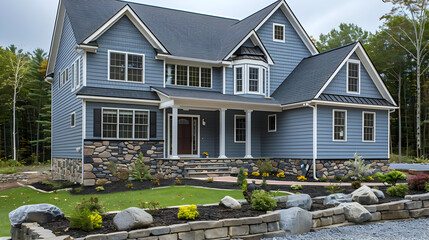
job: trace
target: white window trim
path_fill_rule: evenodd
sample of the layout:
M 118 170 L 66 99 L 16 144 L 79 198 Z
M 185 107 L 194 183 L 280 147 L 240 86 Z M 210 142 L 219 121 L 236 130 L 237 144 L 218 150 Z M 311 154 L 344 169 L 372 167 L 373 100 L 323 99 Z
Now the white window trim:
M 116 108 L 104 107 L 102 108 L 101 117 L 101 139 L 108 140 L 143 140 L 148 141 L 150 138 L 150 110 L 146 109 L 136 109 L 120 108 Z M 131 138 L 119 138 L 119 111 L 122 111 L 120 110 L 127 111 L 133 111 L 133 122 L 132 124 L 133 128 L 132 133 L 133 137 Z M 104 121 L 104 110 L 115 110 L 117 113 L 117 134 L 117 138 L 104 138 L 103 133 L 104 133 L 103 129 Z M 148 114 L 148 138 L 134 138 L 135 134 L 135 113 L 136 111 L 141 112 L 147 112 Z
M 333 109 L 332 114 L 332 140 L 335 142 L 347 142 L 348 129 L 347 119 L 348 113 L 347 115 L 347 110 L 337 109 Z M 345 114 L 345 133 L 344 140 L 341 140 L 335 139 L 335 112 L 344 112 Z
M 268 127 L 267 125 L 268 129 L 268 132 L 277 132 L 277 114 L 270 114 L 272 115 L 268 115 L 268 125 L 267 123 Z M 275 119 L 275 126 L 274 130 L 270 130 L 270 120 L 269 122 L 270 117 L 274 117 Z
M 274 42 L 278 42 L 285 43 L 285 35 L 286 37 L 285 31 L 286 33 L 285 29 L 285 25 L 284 24 L 274 23 L 273 24 L 273 40 Z M 283 27 L 283 40 L 276 39 L 275 36 L 275 27 L 278 26 Z
M 242 94 L 246 94 L 261 95 L 266 96 L 268 91 L 269 79 L 269 68 L 265 66 L 261 66 L 256 64 L 240 64 L 238 65 L 234 65 L 234 72 L 233 70 L 234 78 L 234 93 L 235 95 Z M 260 91 L 249 91 L 249 76 L 250 68 L 257 68 L 259 69 L 258 90 Z M 243 70 L 242 74 L 243 80 L 243 87 L 242 91 L 238 92 L 237 90 L 237 86 L 236 81 L 237 83 L 236 74 L 236 68 L 242 68 Z M 265 92 L 263 91 L 264 89 L 264 83 L 263 78 L 264 70 L 265 68 Z
M 362 114 L 362 142 L 367 142 L 371 143 L 372 142 L 376 142 L 376 112 L 363 111 Z M 374 118 L 373 123 L 374 121 L 373 132 L 373 140 L 369 141 L 370 140 L 364 140 L 364 118 L 365 114 L 373 114 Z
M 236 136 L 237 138 L 236 133 L 236 123 L 237 117 L 244 118 L 246 121 L 246 115 L 234 115 L 234 143 L 246 143 L 246 141 L 237 141 Z M 247 129 L 247 126 L 244 128 Z
M 80 62 L 80 57 L 76 59 L 71 66 L 73 78 L 72 80 L 71 78 L 72 82 L 72 86 L 71 90 L 72 92 L 78 89 L 81 85 L 81 75 L 80 70 L 81 70 L 80 66 L 81 60 Z M 77 85 L 75 85 L 74 79 L 76 76 L 75 77 L 74 67 L 76 64 L 77 68 L 76 70 L 77 72 Z
M 237 94 L 244 94 L 245 86 L 245 65 L 238 65 L 234 66 L 234 72 L 233 70 L 234 78 L 234 93 Z M 237 72 L 237 68 L 241 68 L 242 70 L 242 89 L 241 91 L 237 91 L 237 80 L 236 76 Z
M 168 65 L 174 65 L 175 67 L 175 75 L 174 84 L 168 84 L 170 85 L 182 87 L 200 88 L 207 89 L 212 89 L 213 87 L 213 68 L 211 67 L 209 67 L 197 65 L 182 64 L 170 63 L 166 62 L 165 64 L 165 68 Z M 187 67 L 187 85 L 178 85 L 177 82 L 177 67 L 178 65 Z M 190 76 L 190 72 L 189 71 L 190 67 L 194 67 L 199 68 L 199 86 L 190 86 L 190 82 L 189 80 Z M 202 87 L 201 84 L 201 75 L 202 71 L 200 70 L 203 68 L 210 69 L 211 73 L 210 83 L 210 87 Z M 167 84 L 165 81 L 166 79 L 165 74 L 166 74 L 164 69 L 164 84 L 168 85 Z
M 71 128 L 75 128 L 76 126 L 76 113 L 74 112 L 73 111 L 70 115 L 72 118 L 73 116 L 74 122 L 73 126 L 72 124 L 71 117 L 70 120 L 70 126 Z
M 146 74 L 145 67 L 145 54 L 139 53 L 128 52 L 112 50 L 108 50 L 108 69 L 107 67 L 108 75 L 108 79 L 109 81 L 122 82 L 135 83 L 140 84 L 144 84 L 145 82 L 145 72 Z M 123 80 L 111 79 L 110 74 L 110 63 L 111 53 L 115 53 L 124 54 L 126 55 L 125 60 L 125 80 Z M 129 53 L 131 55 L 135 55 L 142 56 L 142 80 L 141 82 L 131 81 L 128 80 L 128 57 Z
M 360 95 L 361 87 L 361 64 L 359 60 L 351 59 L 350 58 L 347 62 L 347 67 L 346 76 L 347 79 L 346 84 L 346 92 L 349 94 L 355 94 Z M 357 92 L 353 91 L 349 91 L 349 63 L 358 64 L 358 90 Z

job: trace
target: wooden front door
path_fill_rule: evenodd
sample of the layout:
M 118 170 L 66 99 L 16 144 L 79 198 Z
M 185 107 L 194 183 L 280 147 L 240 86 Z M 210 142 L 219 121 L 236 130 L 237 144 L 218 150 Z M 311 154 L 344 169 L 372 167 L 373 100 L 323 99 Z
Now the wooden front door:
M 178 154 L 181 155 L 190 155 L 193 153 L 192 148 L 192 126 L 193 120 L 192 122 L 192 117 L 179 117 L 178 120 Z

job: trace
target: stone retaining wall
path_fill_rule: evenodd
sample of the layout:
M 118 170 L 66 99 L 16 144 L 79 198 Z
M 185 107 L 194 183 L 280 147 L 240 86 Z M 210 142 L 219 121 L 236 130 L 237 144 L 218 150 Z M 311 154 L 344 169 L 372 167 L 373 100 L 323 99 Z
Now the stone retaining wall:
M 26 240 L 45 239 L 66 240 L 71 240 L 74 239 L 67 235 L 68 236 L 59 236 L 57 237 L 53 232 L 49 230 L 39 226 L 39 224 L 35 223 L 23 223 L 20 228 L 11 227 L 11 232 L 12 240 Z
M 52 161 L 52 179 L 55 180 L 66 180 L 71 182 L 75 182 L 82 183 L 82 160 L 80 159 L 58 158 L 53 158 Z
M 363 205 L 372 215 L 372 219 L 369 221 L 392 220 L 407 219 L 412 218 L 429 217 L 429 194 L 422 194 L 418 195 L 407 195 L 404 200 L 381 204 L 373 205 Z M 334 208 L 318 211 L 312 212 L 313 222 L 312 229 L 316 230 L 321 227 L 327 227 L 331 225 L 346 223 L 347 222 L 344 213 L 344 208 Z

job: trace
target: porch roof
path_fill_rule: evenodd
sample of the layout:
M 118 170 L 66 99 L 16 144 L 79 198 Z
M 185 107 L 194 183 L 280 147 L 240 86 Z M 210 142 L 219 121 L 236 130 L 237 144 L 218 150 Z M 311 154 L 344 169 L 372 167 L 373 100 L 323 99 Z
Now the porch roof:
M 104 97 L 123 98 L 138 99 L 153 100 L 158 101 L 160 100 L 158 96 L 155 92 L 150 91 L 130 90 L 121 89 L 109 88 L 89 87 L 85 86 L 80 89 L 76 94 L 77 95 L 91 96 Z

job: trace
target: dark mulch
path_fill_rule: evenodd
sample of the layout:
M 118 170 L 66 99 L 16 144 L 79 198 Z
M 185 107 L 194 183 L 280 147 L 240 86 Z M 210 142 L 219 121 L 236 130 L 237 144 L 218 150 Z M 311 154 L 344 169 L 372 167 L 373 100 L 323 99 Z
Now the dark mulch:
M 252 209 L 250 205 L 243 205 L 241 210 L 232 210 L 217 206 L 209 206 L 205 207 L 201 206 L 198 207 L 199 217 L 194 221 L 205 221 L 209 220 L 214 221 L 222 219 L 250 217 L 258 216 L 267 213 L 264 211 L 257 211 Z M 90 234 L 99 234 L 117 232 L 113 224 L 113 214 L 104 216 L 102 225 L 102 229 L 95 230 L 88 233 L 84 231 L 75 229 L 69 229 L 70 221 L 65 218 L 55 222 L 44 224 L 42 224 L 42 227 L 52 230 L 57 235 L 69 235 L 75 238 L 84 237 Z M 178 220 L 177 215 L 179 210 L 176 208 L 169 208 L 167 209 L 162 209 L 153 214 L 154 223 L 149 227 L 164 226 L 189 222 L 185 220 Z M 278 209 L 285 208 L 285 204 L 279 204 Z
M 52 191 L 67 188 L 75 188 L 80 186 L 81 185 L 77 183 L 75 184 L 71 182 L 67 181 L 60 180 L 57 180 L 53 181 L 41 181 L 33 183 L 30 185 L 38 189 L 40 189 L 46 191 Z

